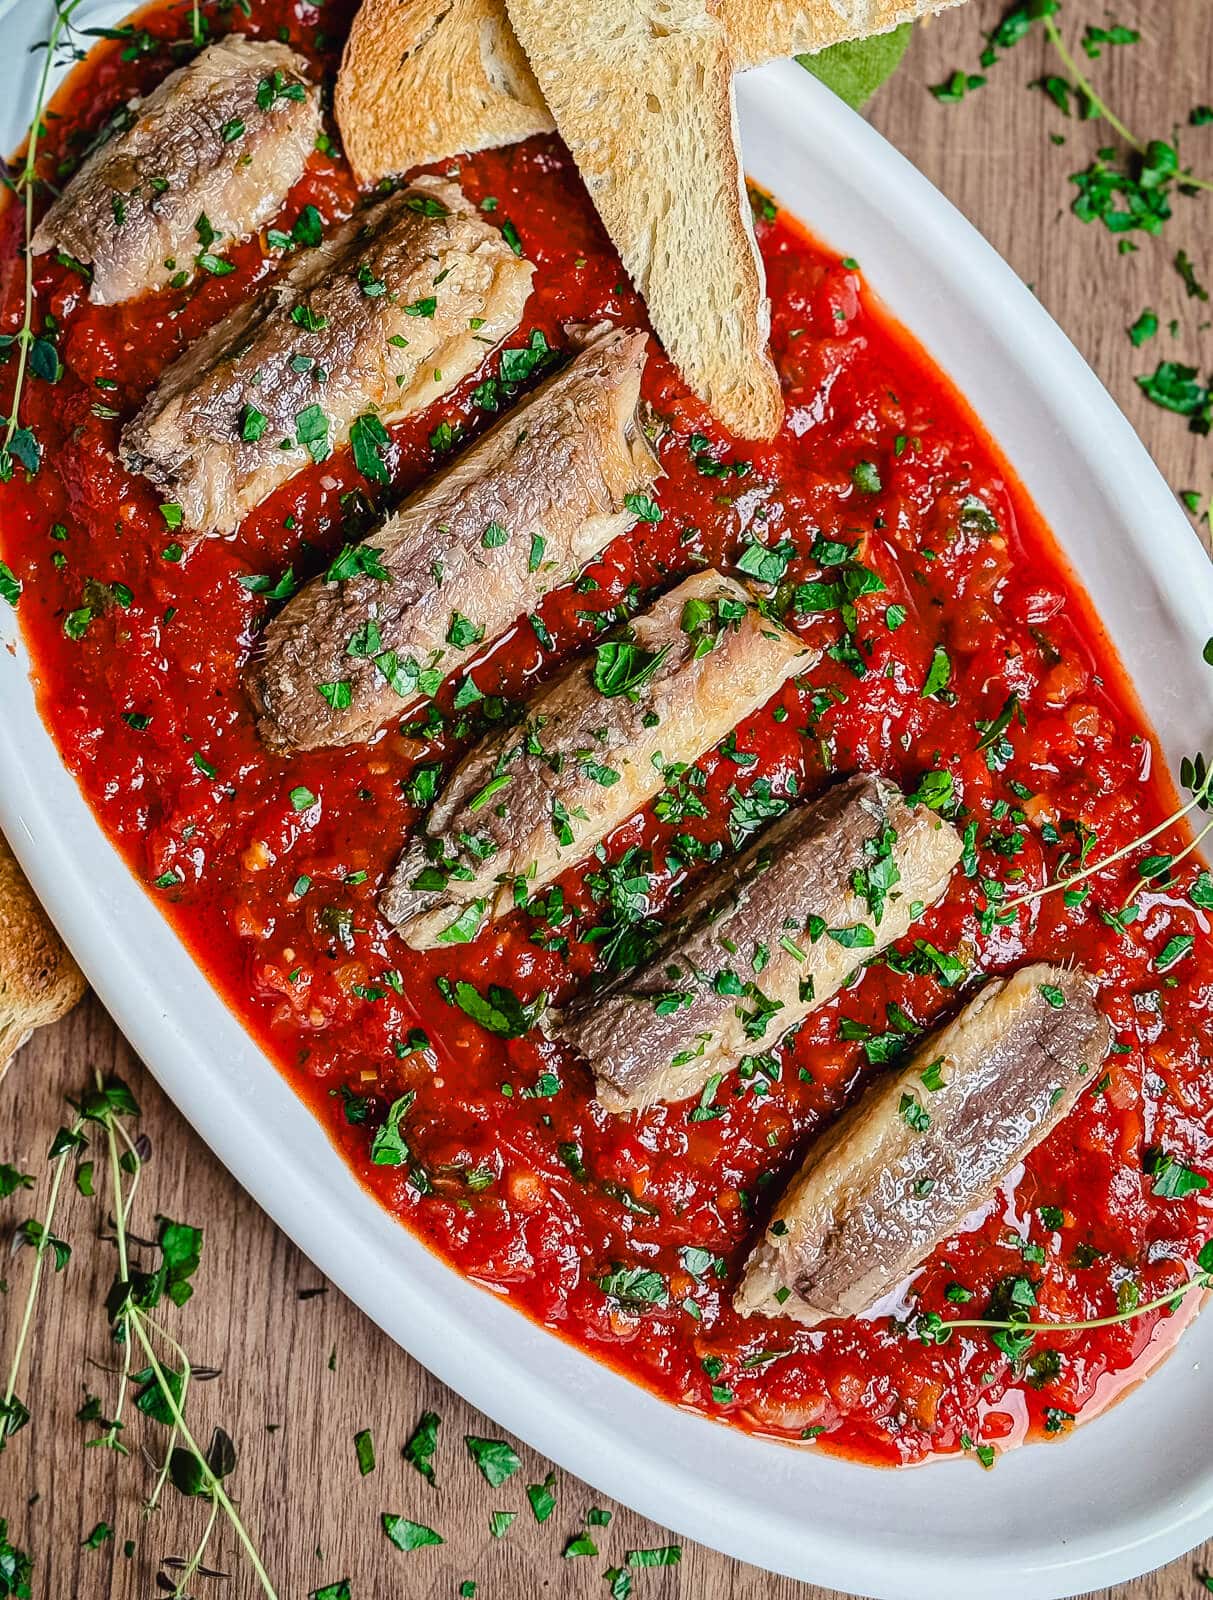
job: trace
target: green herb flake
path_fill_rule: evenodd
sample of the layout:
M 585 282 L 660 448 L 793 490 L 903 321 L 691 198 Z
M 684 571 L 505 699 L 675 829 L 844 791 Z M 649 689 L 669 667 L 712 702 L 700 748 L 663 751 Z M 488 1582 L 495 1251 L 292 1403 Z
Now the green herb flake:
M 494 1488 L 499 1487 L 519 1470 L 521 1462 L 513 1448 L 505 1441 L 465 1435 L 465 1444 L 471 1459 L 487 1482 Z
M 1154 958 L 1153 963 L 1155 970 L 1161 973 L 1169 970 L 1192 950 L 1194 943 L 1194 935 L 1176 935 L 1169 939 L 1165 945 Z
M 935 645 L 931 662 L 921 692 L 921 697 L 926 698 L 938 695 L 949 684 L 952 674 L 952 664 L 947 651 L 943 645 Z
M 360 1475 L 364 1477 L 375 1471 L 376 1460 L 372 1434 L 368 1428 L 355 1433 L 354 1443 L 357 1462 Z
M 1153 310 L 1147 308 L 1143 310 L 1128 330 L 1130 339 L 1134 347 L 1140 348 L 1143 344 L 1156 335 L 1159 327 L 1159 318 Z
M 527 1486 L 527 1495 L 531 1510 L 536 1522 L 542 1524 L 548 1520 L 554 1511 L 557 1502 L 554 1488 L 556 1480 L 554 1472 L 549 1472 L 542 1484 L 532 1484 Z
M 409 1551 L 429 1546 L 441 1545 L 445 1542 L 442 1536 L 429 1527 L 402 1516 L 384 1513 L 381 1520 L 384 1531 L 394 1546 L 401 1551 Z
M 355 465 L 365 478 L 372 482 L 387 484 L 390 480 L 386 459 L 386 453 L 389 443 L 388 434 L 381 420 L 373 413 L 368 412 L 356 417 L 350 426 L 350 439 Z
M 440 1416 L 435 1412 L 427 1411 L 422 1414 L 402 1450 L 404 1460 L 415 1468 L 431 1486 L 435 1485 L 435 1471 L 432 1463 L 436 1451 Z
M 628 1550 L 626 1557 L 627 1565 L 632 1568 L 652 1568 L 678 1565 L 682 1558 L 682 1548 L 678 1545 Z
M 1210 1179 L 1188 1167 L 1175 1156 L 1161 1149 L 1155 1149 L 1147 1153 L 1143 1166 L 1145 1171 L 1152 1179 L 1152 1190 L 1155 1196 L 1167 1199 L 1180 1199 L 1208 1188 Z

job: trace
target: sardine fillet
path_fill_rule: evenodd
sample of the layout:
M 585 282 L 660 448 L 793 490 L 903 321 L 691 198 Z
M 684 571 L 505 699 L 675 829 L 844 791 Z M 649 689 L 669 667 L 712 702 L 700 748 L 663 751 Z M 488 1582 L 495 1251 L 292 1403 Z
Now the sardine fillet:
M 183 526 L 198 534 L 233 532 L 249 511 L 301 470 L 347 442 L 356 418 L 373 412 L 380 424 L 392 423 L 431 404 L 466 377 L 521 321 L 533 270 L 449 183 L 425 177 L 351 220 L 315 249 L 305 252 L 271 288 L 230 314 L 167 369 L 139 413 L 123 430 L 121 448 L 126 466 L 147 476 L 167 500 L 181 505 Z
M 1095 1005 L 1094 984 L 1082 971 L 1037 963 L 988 983 L 952 1022 L 925 1040 L 905 1068 L 874 1085 L 812 1145 L 803 1167 L 777 1204 L 771 1226 L 748 1260 L 734 1303 L 740 1312 L 793 1317 L 805 1325 L 860 1314 L 907 1276 L 978 1207 L 988 1200 L 1007 1173 L 1067 1114 L 1111 1047 L 1112 1030 Z
M 814 1009 L 833 997 L 862 962 L 902 937 L 921 912 L 942 896 L 963 846 L 953 827 L 924 807 L 911 808 L 893 785 L 861 773 L 832 788 L 813 804 L 796 808 L 775 823 L 726 870 L 691 897 L 648 961 L 552 1021 L 552 1032 L 573 1044 L 594 1070 L 599 1101 L 610 1111 L 625 1111 L 693 1095 L 715 1074 L 731 1072 L 741 1059 L 770 1049 Z M 874 886 L 881 878 L 889 885 L 883 898 Z
M 315 748 L 363 741 L 407 709 L 535 605 L 547 591 L 566 581 L 635 520 L 625 500 L 651 485 L 658 466 L 635 417 L 648 335 L 617 330 L 597 338 L 367 538 L 385 576 L 363 571 L 341 583 L 318 578 L 301 591 L 269 625 L 247 671 L 246 683 L 265 743 L 277 748 Z
M 246 237 L 272 218 L 302 173 L 320 128 L 319 92 L 303 59 L 283 44 L 231 36 L 210 46 L 162 81 L 134 110 L 134 122 L 91 154 L 40 222 L 32 241 L 35 253 L 57 248 L 92 266 L 90 299 L 112 305 L 168 283 L 177 273 L 192 272 L 204 248 L 222 254 L 230 240 Z M 215 239 L 199 234 L 199 217 L 206 217 Z
M 610 831 L 645 806 L 665 785 L 669 768 L 692 764 L 809 662 L 802 642 L 762 615 L 748 589 L 712 570 L 686 579 L 631 622 L 623 635 L 656 670 L 632 691 L 606 696 L 595 686 L 596 657 L 574 663 L 528 703 L 525 722 L 482 740 L 459 765 L 418 834 L 409 842 L 381 902 L 382 911 L 414 949 L 433 947 L 470 906 L 483 924 L 513 907 L 515 879 L 533 894 L 591 851 Z M 438 873 L 450 873 L 443 888 L 416 886 Z

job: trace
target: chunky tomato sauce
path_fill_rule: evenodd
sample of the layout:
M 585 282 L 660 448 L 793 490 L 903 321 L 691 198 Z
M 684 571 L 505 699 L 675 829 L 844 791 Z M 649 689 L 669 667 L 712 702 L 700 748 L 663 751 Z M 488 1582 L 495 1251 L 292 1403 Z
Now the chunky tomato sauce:
M 280 759 L 259 745 L 239 678 L 282 574 L 309 577 L 494 418 L 472 393 L 498 360 L 418 419 L 392 430 L 390 491 L 363 480 L 345 451 L 302 474 L 253 514 L 232 541 L 206 540 L 184 554 L 149 485 L 117 464 L 117 436 L 163 367 L 282 261 L 261 237 L 230 252 L 236 269 L 107 310 L 90 305 L 80 271 L 46 256 L 35 261 L 35 329 L 55 340 L 63 375 L 26 381 L 21 414 L 41 445 L 42 466 L 0 488 L 4 556 L 23 587 L 18 607 L 47 724 L 104 827 L 223 993 L 384 1205 L 460 1271 L 671 1401 L 737 1425 L 885 1464 L 1063 1434 L 1136 1373 L 1175 1329 L 1161 1312 L 1092 1332 L 1037 1336 L 1016 1359 L 979 1329 L 927 1344 L 914 1331 L 918 1313 L 977 1317 L 1029 1290 L 1046 1322 L 1112 1315 L 1182 1284 L 1208 1227 L 1213 1148 L 1213 968 L 1208 885 L 1190 860 L 1141 896 L 1137 920 L 1110 926 L 1148 852 L 1181 847 L 1170 835 L 1100 874 L 1079 904 L 1054 893 L 997 921 L 987 909 L 991 879 L 1011 895 L 1124 845 L 1163 817 L 1171 799 L 1132 696 L 1085 600 L 995 447 L 947 381 L 864 290 L 860 266 L 813 242 L 789 216 L 757 205 L 788 419 L 776 442 L 760 448 L 727 440 L 654 348 L 644 396 L 661 423 L 660 521 L 643 523 L 487 654 L 470 675 L 484 697 L 459 711 L 448 683 L 433 710 L 364 747 Z M 446 1000 L 436 980 L 508 987 L 522 1004 L 567 998 L 600 963 L 605 865 L 562 878 L 564 912 L 518 912 L 470 946 L 414 955 L 376 918 L 376 894 L 414 820 L 430 767 L 450 765 L 493 717 L 659 587 L 703 563 L 754 571 L 756 543 L 774 550 L 772 601 L 806 639 L 833 651 L 703 762 L 702 815 L 636 817 L 607 842 L 646 911 L 659 913 L 773 797 L 812 795 L 835 774 L 864 767 L 916 790 L 928 773 L 969 844 L 946 901 L 775 1054 L 711 1087 L 703 1101 L 612 1118 L 593 1101 L 587 1069 L 538 1035 L 503 1040 Z M 1118 1042 L 1097 1083 L 974 1225 L 938 1249 L 898 1307 L 815 1330 L 733 1314 L 729 1296 L 745 1251 L 815 1133 L 885 1064 L 898 1023 L 922 1028 L 957 1009 L 959 968 L 1002 973 L 1030 959 L 1076 960 L 1094 972 Z M 544 139 L 449 164 L 470 197 L 516 234 L 539 270 L 517 346 L 535 331 L 567 349 L 567 323 L 645 321 L 563 147 Z M 182 59 L 188 7 L 144 13 L 145 38 L 99 44 L 57 101 L 41 170 L 50 179 L 122 103 Z M 212 26 L 290 38 L 331 75 L 346 20 L 337 7 L 259 0 L 212 16 Z M 285 230 L 308 203 L 331 225 L 358 199 L 333 128 L 276 223 Z M 867 574 L 847 608 L 805 610 L 796 586 L 840 578 L 820 540 L 842 542 Z M 20 327 L 23 284 L 18 207 L 2 217 L 3 332 Z M 403 1165 L 372 1165 L 370 1140 L 406 1091 Z M 647 1269 L 645 1298 L 610 1292 L 632 1268 Z

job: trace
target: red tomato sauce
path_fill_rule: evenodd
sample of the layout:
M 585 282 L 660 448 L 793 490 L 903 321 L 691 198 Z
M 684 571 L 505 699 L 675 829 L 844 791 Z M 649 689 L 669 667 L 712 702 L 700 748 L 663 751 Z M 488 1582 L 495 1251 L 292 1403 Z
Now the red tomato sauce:
M 914 1315 L 980 1316 L 1009 1280 L 1030 1280 L 1044 1321 L 1103 1317 L 1181 1285 L 1209 1227 L 1209 1190 L 1169 1197 L 1150 1172 L 1161 1151 L 1203 1178 L 1213 1169 L 1213 947 L 1192 860 L 1141 897 L 1142 914 L 1122 929 L 1109 925 L 1148 853 L 1182 846 L 1175 832 L 1100 874 L 1078 905 L 1054 893 L 997 923 L 983 917 L 986 878 L 1014 892 L 1054 879 L 1076 858 L 1082 825 L 1102 857 L 1164 818 L 1172 800 L 1132 694 L 1083 596 L 997 449 L 946 379 L 865 290 L 860 270 L 765 204 L 757 208 L 788 420 L 770 446 L 727 440 L 653 344 L 644 397 L 663 422 L 658 522 L 642 523 L 541 608 L 547 643 L 524 620 L 470 674 L 487 699 L 460 713 L 446 684 L 435 715 L 396 727 L 370 746 L 279 758 L 258 743 L 239 673 L 274 603 L 240 579 L 309 576 L 494 419 L 472 395 L 498 358 L 425 414 L 391 430 L 391 489 L 364 481 L 345 450 L 297 477 L 246 520 L 237 537 L 182 550 L 149 485 L 119 465 L 118 434 L 165 365 L 282 260 L 260 237 L 231 251 L 236 270 L 108 309 L 90 305 L 81 273 L 47 255 L 35 260 L 35 329 L 55 340 L 63 376 L 27 380 L 21 414 L 43 451 L 40 470 L 0 486 L 4 557 L 23 586 L 18 608 L 45 720 L 104 828 L 223 994 L 384 1205 L 458 1270 L 668 1400 L 736 1425 L 888 1465 L 1064 1432 L 1139 1368 L 1164 1312 L 1092 1332 L 1038 1336 L 1018 1363 L 978 1329 L 927 1345 L 913 1332 Z M 1094 972 L 1118 1041 L 1101 1078 L 974 1225 L 934 1252 L 901 1312 L 803 1330 L 790 1321 L 741 1320 L 729 1302 L 741 1261 L 814 1135 L 874 1072 L 862 1033 L 885 1034 L 892 1004 L 923 1029 L 959 1006 L 928 960 L 901 972 L 879 959 L 757 1071 L 726 1077 L 698 1116 L 693 1102 L 615 1118 L 597 1106 L 585 1066 L 539 1036 L 499 1039 L 442 998 L 436 979 L 508 986 L 522 1002 L 566 999 L 596 966 L 596 947 L 580 937 L 601 918 L 584 871 L 561 879 L 569 914 L 557 927 L 519 911 L 469 946 L 415 955 L 376 916 L 376 894 L 419 810 L 409 796 L 419 767 L 452 764 L 499 708 L 597 638 L 602 622 L 707 561 L 731 572 L 754 539 L 789 557 L 774 599 L 805 639 L 835 651 L 738 730 L 734 748 L 704 758 L 706 816 L 660 823 L 649 808 L 607 841 L 612 863 L 634 848 L 651 854 L 649 907 L 658 912 L 705 867 L 667 864 L 676 835 L 728 844 L 729 789 L 811 796 L 835 775 L 864 767 L 913 790 L 930 770 L 950 773 L 971 842 L 947 896 L 898 948 L 924 940 L 978 972 L 1003 973 L 1031 959 L 1076 960 Z M 644 316 L 561 144 L 541 139 L 444 165 L 497 223 L 511 222 L 538 271 L 517 346 L 536 329 L 565 349 L 568 323 L 644 324 Z M 182 60 L 189 10 L 179 5 L 140 16 L 148 36 L 99 44 L 58 97 L 40 169 L 49 178 L 125 100 Z M 212 27 L 290 38 L 331 77 L 347 19 L 341 7 L 252 0 L 251 14 L 215 12 Z M 845 541 L 882 583 L 847 615 L 788 607 L 794 585 L 827 577 L 810 552 L 817 538 Z M 275 226 L 313 203 L 330 226 L 350 213 L 358 194 L 334 144 L 315 154 Z M 20 208 L 0 216 L 2 331 L 21 326 Z M 659 1273 L 665 1304 L 625 1305 L 600 1286 L 620 1266 Z M 370 1141 L 406 1091 L 404 1165 L 372 1165 Z M 922 693 L 941 646 L 951 673 L 942 693 Z M 15 361 L 0 376 L 7 407 Z

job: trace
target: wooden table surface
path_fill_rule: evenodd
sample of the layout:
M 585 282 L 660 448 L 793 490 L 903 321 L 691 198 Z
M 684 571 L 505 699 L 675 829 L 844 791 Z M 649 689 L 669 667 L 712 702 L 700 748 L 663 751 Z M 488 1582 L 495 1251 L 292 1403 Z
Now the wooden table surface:
M 531 1592 L 571 1600 L 608 1595 L 603 1575 L 631 1547 L 666 1544 L 674 1536 L 558 1472 L 556 1513 L 540 1527 L 528 1512 L 524 1485 L 542 1481 L 549 1465 L 521 1446 L 523 1470 L 496 1492 L 476 1475 L 461 1436 L 501 1432 L 417 1366 L 324 1281 L 224 1172 L 160 1092 L 92 996 L 65 1023 L 33 1039 L 1 1090 L 7 1105 L 0 1157 L 37 1172 L 63 1112 L 62 1095 L 82 1089 L 94 1068 L 117 1072 L 135 1089 L 152 1147 L 132 1228 L 150 1230 L 157 1211 L 204 1226 L 205 1241 L 195 1300 L 173 1317 L 195 1360 L 224 1370 L 190 1397 L 200 1436 L 222 1421 L 241 1455 L 231 1485 L 285 1600 L 348 1576 L 353 1600 L 398 1596 L 457 1597 L 462 1581 L 474 1578 L 478 1600 L 515 1600 Z M 1086 164 L 1107 130 L 1063 118 L 1044 94 L 1026 87 L 1047 66 L 1044 40 L 1029 40 L 991 71 L 989 84 L 959 105 L 941 105 L 926 90 L 959 66 L 970 70 L 1001 5 L 978 0 L 919 30 L 903 67 L 870 108 L 873 121 L 968 215 L 1029 283 L 1111 388 L 1175 489 L 1213 490 L 1213 447 L 1143 398 L 1132 379 L 1166 355 L 1211 370 L 1213 344 L 1171 263 L 1183 245 L 1203 277 L 1212 276 L 1210 195 L 1181 200 L 1163 237 L 1122 258 L 1108 232 L 1069 216 L 1070 174 Z M 35 1558 L 34 1595 L 56 1600 L 154 1596 L 160 1559 L 190 1553 L 205 1511 L 173 1494 L 150 1521 L 140 1515 L 152 1472 L 142 1459 L 83 1449 L 90 1430 L 73 1416 L 86 1390 L 113 1398 L 103 1301 L 114 1265 L 112 1251 L 91 1239 L 101 1210 L 71 1192 L 59 1228 L 78 1246 L 69 1270 L 44 1284 L 22 1389 L 35 1418 L 0 1457 L 0 1510 L 13 1540 Z M 1130 0 L 1114 18 L 1079 0 L 1062 14 L 1071 41 L 1085 22 L 1129 22 L 1143 29 L 1144 41 L 1088 65 L 1110 102 L 1140 135 L 1169 137 L 1195 104 L 1213 100 L 1213 40 L 1209 0 Z M 681 1567 L 636 1573 L 636 1600 L 810 1600 L 826 1592 L 766 1574 L 686 1543 Z M 1196 1574 L 1213 1561 L 1213 1545 L 1115 1592 L 1121 1600 L 1176 1600 L 1205 1593 Z M 198 1580 L 195 1597 L 253 1597 L 257 1586 L 222 1526 L 208 1559 L 233 1577 Z M 401 1445 L 425 1409 L 441 1414 L 436 1491 L 401 1460 Z M 380 1512 L 399 1512 L 438 1528 L 447 1543 L 403 1556 L 391 1548 L 379 1527 Z M 32 1257 L 27 1250 L 11 1262 L 0 1340 L 7 1361 Z M 593 1529 L 601 1556 L 564 1560 L 560 1553 L 594 1504 L 613 1512 L 609 1526 Z M 1213 126 L 1181 131 L 1184 153 L 1201 173 L 1213 172 Z M 1146 350 L 1134 351 L 1125 329 L 1147 304 L 1159 313 L 1164 331 Z M 358 1475 L 353 1436 L 371 1427 L 379 1459 L 373 1475 Z M 504 1539 L 490 1538 L 489 1512 L 500 1508 L 521 1513 Z M 99 1520 L 113 1525 L 117 1537 L 93 1551 L 81 1543 Z M 27 1213 L 20 1196 L 3 1204 L 5 1230 Z M 1178 339 L 1165 331 L 1170 317 L 1182 319 Z

